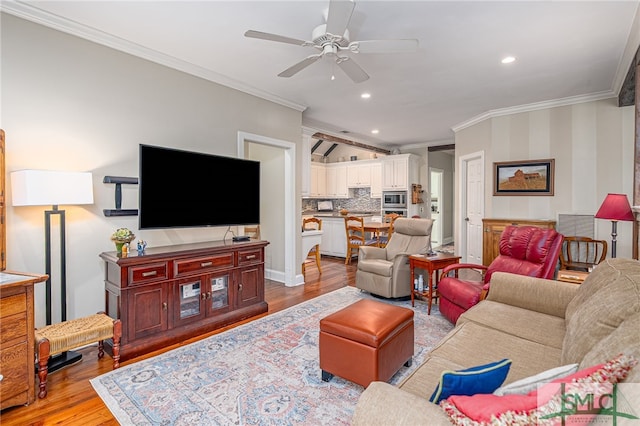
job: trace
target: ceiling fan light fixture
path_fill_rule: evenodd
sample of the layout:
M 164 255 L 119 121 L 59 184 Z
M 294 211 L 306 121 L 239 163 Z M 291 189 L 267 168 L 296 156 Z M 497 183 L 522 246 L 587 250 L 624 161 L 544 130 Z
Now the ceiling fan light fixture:
M 279 74 L 278 77 L 290 77 L 301 71 L 324 56 L 330 56 L 345 74 L 355 83 L 360 83 L 369 79 L 369 75 L 354 61 L 347 56 L 340 55 L 341 51 L 345 51 L 349 53 L 391 53 L 414 52 L 418 50 L 418 39 L 368 40 L 350 41 L 350 34 L 347 28 L 355 6 L 354 0 L 329 0 L 329 7 L 326 13 L 325 24 L 318 25 L 312 31 L 312 41 L 307 41 L 281 35 L 252 30 L 247 31 L 243 34 L 247 37 L 313 48 L 317 50 L 318 54 L 308 56 Z M 332 72 L 332 81 L 335 77 Z

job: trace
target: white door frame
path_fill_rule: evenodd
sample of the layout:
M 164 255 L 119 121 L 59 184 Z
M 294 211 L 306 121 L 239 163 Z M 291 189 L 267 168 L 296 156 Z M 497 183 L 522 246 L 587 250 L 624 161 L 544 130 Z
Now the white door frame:
M 295 218 L 295 169 L 296 147 L 295 143 L 287 141 L 240 131 L 238 131 L 237 138 L 237 146 L 238 158 L 245 158 L 245 142 L 250 142 L 283 149 L 284 155 L 284 184 L 283 188 L 284 194 L 284 246 L 285 250 L 284 257 L 284 271 L 280 273 L 273 271 L 265 271 L 266 277 L 267 278 L 282 282 L 287 286 L 292 286 L 296 285 L 295 275 L 296 255 L 296 225 L 298 222 Z
M 459 238 L 455 238 L 457 248 L 459 240 L 459 249 L 458 253 L 461 257 L 463 262 L 467 262 L 467 241 L 468 237 L 466 232 L 467 228 L 465 218 L 465 214 L 467 210 L 467 169 L 468 163 L 474 160 L 481 159 L 482 175 L 485 176 L 484 159 L 484 151 L 480 151 L 464 155 L 459 157 L 460 183 L 459 201 L 458 204 L 460 207 L 457 214 L 458 232 Z M 480 199 L 480 210 L 484 217 L 484 195 Z M 484 183 L 487 179 L 483 179 L 482 188 L 482 194 L 484 194 Z

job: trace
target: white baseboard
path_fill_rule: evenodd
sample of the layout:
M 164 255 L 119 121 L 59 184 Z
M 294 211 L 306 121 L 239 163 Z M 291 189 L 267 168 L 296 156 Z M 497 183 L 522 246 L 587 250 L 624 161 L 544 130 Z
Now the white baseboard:
M 265 278 L 274 281 L 282 283 L 288 287 L 292 287 L 304 284 L 304 277 L 301 273 L 296 275 L 293 283 L 287 283 L 286 281 L 284 272 L 265 268 Z

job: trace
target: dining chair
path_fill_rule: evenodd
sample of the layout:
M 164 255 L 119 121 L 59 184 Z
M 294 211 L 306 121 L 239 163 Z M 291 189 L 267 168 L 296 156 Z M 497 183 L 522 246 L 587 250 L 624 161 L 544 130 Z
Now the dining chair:
M 586 271 L 603 261 L 606 257 L 608 248 L 607 240 L 595 240 L 589 237 L 577 236 L 566 236 L 560 254 L 560 269 Z
M 389 223 L 390 226 L 388 230 L 380 235 L 379 242 L 379 247 L 385 248 L 393 233 L 394 225 L 395 220 L 399 217 L 401 217 L 399 214 L 395 213 L 384 214 L 383 221 L 385 223 Z
M 355 249 L 358 255 L 359 248 L 363 246 L 378 246 L 378 239 L 376 238 L 367 239 L 364 228 L 364 221 L 363 217 L 353 216 L 347 216 L 344 218 L 345 224 L 346 238 L 347 246 L 345 264 L 349 264 L 351 262 L 352 252 Z
M 312 256 L 315 258 L 315 262 L 319 273 L 322 273 L 321 265 L 321 261 L 320 244 L 317 244 L 307 253 L 302 265 L 302 274 L 305 275 L 306 273 L 306 264 Z M 302 225 L 302 231 L 311 231 L 322 230 L 322 220 L 314 217 L 308 218 L 303 218 Z

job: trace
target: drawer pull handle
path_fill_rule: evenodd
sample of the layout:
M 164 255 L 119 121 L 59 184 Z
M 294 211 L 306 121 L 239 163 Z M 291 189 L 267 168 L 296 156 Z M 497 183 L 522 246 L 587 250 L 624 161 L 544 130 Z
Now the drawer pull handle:
M 201 267 L 207 267 L 212 266 L 212 262 L 202 262 L 201 265 Z
M 0 383 L 2 381 L 4 377 L 2 376 L 4 375 L 0 374 Z
M 168 305 L 167 302 L 163 302 L 162 305 L 162 309 L 166 311 L 168 309 Z
M 243 288 L 243 286 L 241 282 L 238 287 L 239 291 L 242 292 Z
M 144 277 L 148 277 L 157 275 L 157 271 L 153 270 L 155 271 L 143 272 L 142 275 Z
M 248 260 L 257 258 L 256 257 L 256 255 L 250 255 L 246 256 L 247 261 Z

